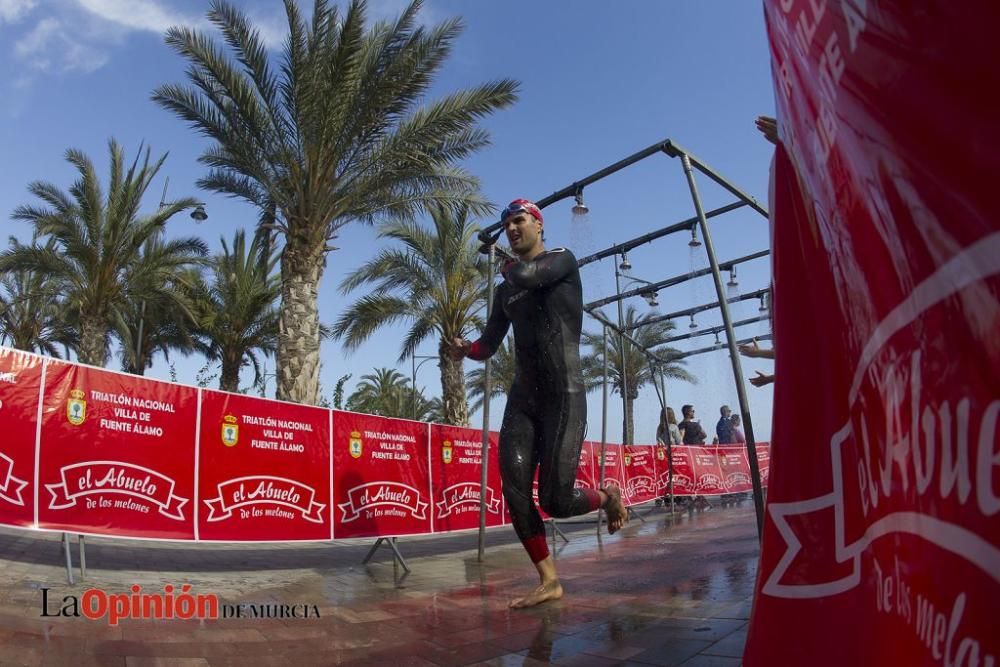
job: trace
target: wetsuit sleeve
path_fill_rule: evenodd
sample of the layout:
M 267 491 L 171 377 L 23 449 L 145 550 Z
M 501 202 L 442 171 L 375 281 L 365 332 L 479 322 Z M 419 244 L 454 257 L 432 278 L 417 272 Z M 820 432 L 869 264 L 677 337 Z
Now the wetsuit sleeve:
M 570 251 L 561 248 L 545 252 L 534 260 L 516 263 L 506 271 L 505 277 L 513 285 L 521 289 L 535 289 L 553 284 L 564 278 L 577 269 L 577 261 L 575 257 Z
M 492 310 L 490 314 L 485 328 L 480 338 L 471 345 L 467 356 L 474 360 L 484 360 L 494 355 L 508 331 L 510 323 L 503 309 L 503 298 L 504 291 L 502 287 L 496 291 Z

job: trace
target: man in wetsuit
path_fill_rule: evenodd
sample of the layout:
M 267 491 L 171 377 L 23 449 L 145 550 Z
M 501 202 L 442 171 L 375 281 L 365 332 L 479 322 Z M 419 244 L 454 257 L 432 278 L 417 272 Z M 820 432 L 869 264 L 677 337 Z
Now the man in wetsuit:
M 510 247 L 519 259 L 507 263 L 502 270 L 505 281 L 497 288 L 494 305 L 482 337 L 473 344 L 463 339 L 453 340 L 452 357 L 484 360 L 495 353 L 511 325 L 514 329 L 516 372 L 501 427 L 499 443 L 500 469 L 504 495 L 516 532 L 539 573 L 541 584 L 532 592 L 511 602 L 511 607 L 526 607 L 561 597 L 563 592 L 547 546 L 543 522 L 531 496 L 536 465 L 539 472 L 539 504 L 549 515 L 563 519 L 603 508 L 608 512 L 609 532 L 614 533 L 628 520 L 616 486 L 603 490 L 573 488 L 586 424 L 586 397 L 579 357 L 579 347 L 582 324 L 582 286 L 575 256 L 563 248 L 546 251 L 542 240 L 543 217 L 538 207 L 530 201 L 517 199 L 504 210 L 501 217 Z

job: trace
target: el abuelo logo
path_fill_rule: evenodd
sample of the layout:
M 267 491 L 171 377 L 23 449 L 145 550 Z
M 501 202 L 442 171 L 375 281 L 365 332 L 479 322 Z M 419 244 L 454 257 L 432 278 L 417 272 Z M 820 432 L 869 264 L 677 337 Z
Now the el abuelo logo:
M 99 494 L 120 495 L 126 498 L 112 500 L 107 507 L 132 510 L 144 513 L 150 511 L 147 505 L 133 501 L 133 497 L 151 503 L 159 508 L 159 512 L 171 519 L 184 520 L 182 508 L 189 500 L 174 494 L 175 481 L 171 478 L 148 468 L 120 461 L 87 461 L 63 466 L 60 471 L 62 482 L 45 485 L 51 496 L 49 509 L 58 510 L 73 507 L 79 498 Z
M 453 459 L 453 451 L 452 442 L 448 440 L 445 440 L 442 445 L 442 459 L 445 464 L 450 464 Z
M 353 431 L 350 433 L 349 448 L 350 455 L 357 460 L 363 455 L 363 440 L 359 431 Z
M 239 430 L 238 421 L 236 417 L 232 415 L 224 415 L 223 420 L 221 434 L 221 438 L 224 445 L 228 447 L 234 447 L 238 442 Z
M 267 505 L 272 506 L 260 511 L 243 513 L 251 517 L 257 516 L 290 519 L 296 518 L 296 512 L 305 520 L 315 523 L 323 523 L 321 512 L 327 504 L 315 502 L 315 490 L 310 486 L 294 480 L 272 476 L 258 475 L 231 479 L 217 484 L 218 497 L 204 500 L 211 512 L 206 521 L 219 521 L 230 517 L 234 509 L 257 505 Z M 283 507 L 296 511 L 286 511 Z
M 383 508 L 377 510 L 378 515 L 383 515 L 402 517 L 409 515 L 417 519 L 425 519 L 428 503 L 420 500 L 420 492 L 413 487 L 397 482 L 382 481 L 363 484 L 347 490 L 348 502 L 337 504 L 342 512 L 342 523 L 348 523 L 360 518 L 362 512 L 370 509 Z
M 442 500 L 437 502 L 437 518 L 444 518 L 453 513 L 459 513 L 479 509 L 481 496 L 480 484 L 476 482 L 463 482 L 447 487 L 440 492 Z M 487 500 L 487 511 L 494 514 L 500 514 L 500 497 L 496 495 L 493 488 L 486 486 Z
M 630 498 L 637 495 L 645 493 L 655 493 L 656 490 L 653 478 L 649 476 L 643 475 L 635 477 L 629 479 L 626 485 L 626 495 Z
M 86 401 L 84 400 L 85 394 L 82 390 L 74 389 L 69 392 L 66 407 L 68 421 L 75 426 L 83 424 L 86 418 Z

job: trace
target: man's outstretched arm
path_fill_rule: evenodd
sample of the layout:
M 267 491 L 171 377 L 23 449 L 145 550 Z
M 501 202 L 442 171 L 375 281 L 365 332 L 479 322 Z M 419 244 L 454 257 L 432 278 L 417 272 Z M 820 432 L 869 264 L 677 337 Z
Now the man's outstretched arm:
M 774 348 L 768 349 L 760 348 L 755 337 L 750 344 L 739 345 L 739 352 L 745 356 L 755 358 L 760 358 L 775 359 Z
M 503 310 L 502 301 L 503 290 L 497 290 L 495 300 L 485 328 L 479 339 L 471 344 L 468 340 L 461 338 L 456 338 L 451 341 L 451 357 L 457 360 L 466 357 L 476 360 L 484 360 L 494 355 L 502 342 L 510 326 L 510 322 Z

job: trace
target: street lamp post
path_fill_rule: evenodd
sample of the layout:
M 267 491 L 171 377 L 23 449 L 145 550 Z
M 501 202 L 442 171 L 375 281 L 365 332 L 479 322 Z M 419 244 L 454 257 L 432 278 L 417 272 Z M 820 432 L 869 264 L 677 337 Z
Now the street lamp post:
M 266 386 L 269 379 L 277 379 L 276 373 L 268 373 L 265 365 L 264 369 L 264 373 L 260 375 L 259 381 L 260 395 L 262 398 L 266 398 Z
M 135 372 L 144 372 L 144 368 L 140 370 L 139 366 L 141 362 L 142 346 L 142 340 L 146 307 L 146 299 L 142 299 L 136 341 Z M 190 213 L 190 217 L 200 224 L 208 218 L 203 203 L 198 203 L 195 209 Z M 167 189 L 169 182 L 169 176 L 165 180 L 158 207 L 161 209 L 165 206 Z
M 632 444 L 628 428 L 628 385 L 625 368 L 626 364 L 625 343 L 624 339 L 619 333 L 620 357 L 620 388 L 622 397 L 623 411 L 623 444 Z M 620 280 L 623 271 L 631 268 L 625 253 L 621 253 L 621 264 L 616 266 L 615 271 L 616 293 L 620 297 L 621 293 Z M 618 324 L 620 331 L 624 326 L 622 300 L 618 298 L 617 304 L 618 316 Z
M 639 283 L 649 285 L 655 285 L 652 282 L 626 274 L 632 267 L 625 252 L 620 253 L 621 262 L 616 267 L 615 276 L 617 300 L 618 318 L 619 329 L 624 329 L 624 321 L 620 278 L 626 278 L 626 286 L 632 283 Z M 626 376 L 626 370 L 625 339 L 619 335 L 620 349 L 621 353 L 620 386 L 622 392 L 623 410 L 623 439 L 626 444 L 631 444 L 632 440 L 628 425 L 628 384 Z M 652 308 L 658 306 L 655 289 L 642 294 Z
M 418 368 L 428 361 L 433 359 L 437 359 L 440 357 L 433 355 L 411 355 L 411 363 L 412 367 L 411 380 L 411 417 L 415 420 L 417 419 L 416 408 L 416 399 L 417 395 L 416 382 L 416 375 Z M 416 359 L 423 359 L 419 364 L 416 363 Z

